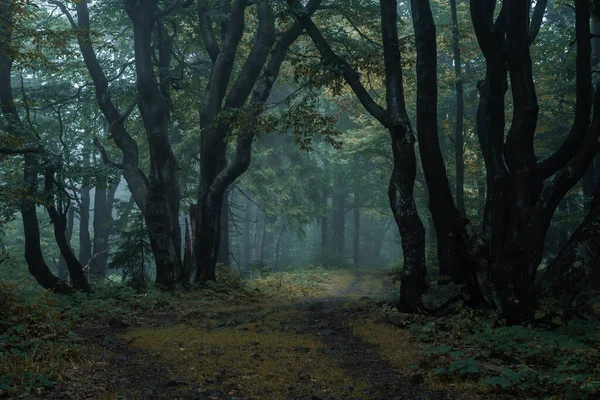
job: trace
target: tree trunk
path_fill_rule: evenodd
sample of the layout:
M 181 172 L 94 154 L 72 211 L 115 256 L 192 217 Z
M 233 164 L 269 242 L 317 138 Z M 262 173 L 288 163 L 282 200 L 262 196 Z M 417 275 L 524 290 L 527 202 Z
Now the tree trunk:
M 357 268 L 360 266 L 360 210 L 359 195 L 355 192 L 354 196 L 353 223 L 353 257 L 354 267 Z
M 455 152 L 456 174 L 456 202 L 458 210 L 462 216 L 466 215 L 464 200 L 464 173 L 465 169 L 464 160 L 463 120 L 464 111 L 463 84 L 461 61 L 460 44 L 456 4 L 456 0 L 450 0 L 452 24 L 453 26 L 453 49 L 454 61 L 456 97 L 455 132 Z
M 177 164 L 168 139 L 169 115 L 164 90 L 169 84 L 163 80 L 170 63 L 172 37 L 167 34 L 161 17 L 156 2 L 149 0 L 140 2 L 126 1 L 125 8 L 134 26 L 134 45 L 138 92 L 136 100 L 123 114 L 117 109 L 110 96 L 108 80 L 92 46 L 88 0 L 77 1 L 77 23 L 72 17 L 65 4 L 56 3 L 68 18 L 73 29 L 77 30 L 80 50 L 96 91 L 96 100 L 109 125 L 110 136 L 122 152 L 123 158 L 120 164 L 113 163 L 99 141 L 95 141 L 105 163 L 121 168 L 135 202 L 142 213 L 146 223 L 157 270 L 156 278 L 158 283 L 169 287 L 182 278 L 181 255 L 181 231 L 179 225 L 179 209 L 180 193 L 177 172 Z M 150 162 L 150 172 L 147 177 L 139 167 L 139 149 L 135 140 L 126 129 L 124 122 L 137 104 L 145 126 Z M 152 44 L 152 33 L 156 29 L 156 43 L 161 81 L 159 84 L 154 73 L 154 60 L 156 56 Z
M 27 193 L 23 197 L 20 203 L 20 208 L 22 216 L 25 242 L 25 258 L 27 262 L 29 271 L 43 288 L 53 290 L 60 293 L 68 292 L 69 288 L 65 282 L 53 275 L 45 261 L 41 250 L 39 224 L 37 217 L 35 201 L 33 199 L 37 191 L 38 185 L 37 168 L 38 170 L 37 155 L 33 154 L 26 154 L 24 166 L 24 182 Z M 3 56 L 0 54 L 0 66 L 6 65 L 2 61 Z M 6 104 L 3 99 L 2 103 L 4 112 L 4 105 Z M 0 75 L 4 69 L 0 68 Z M 0 1 L 0 7 L 5 7 L 3 6 Z
M 598 271 L 600 267 L 600 181 L 596 187 L 595 194 L 588 214 L 558 255 L 549 265 L 541 281 L 539 290 L 542 295 L 560 299 L 565 310 L 569 316 L 573 301 Z
M 402 239 L 404 265 L 401 276 L 401 290 L 399 304 L 399 309 L 404 312 L 416 312 L 421 304 L 421 296 L 427 288 L 425 258 L 425 229 L 419 217 L 413 195 L 414 182 L 416 174 L 416 164 L 414 148 L 414 138 L 412 131 L 408 131 L 403 127 L 389 128 L 392 139 L 392 146 L 394 158 L 394 165 L 389 188 L 389 196 L 391 208 Z
M 51 166 L 46 168 L 44 185 L 45 199 L 45 205 L 48 213 L 53 225 L 55 240 L 66 263 L 74 289 L 89 292 L 90 288 L 84 272 L 83 266 L 74 254 L 66 237 L 66 214 L 61 210 L 56 208 L 56 200 L 53 193 L 54 179 L 54 167 Z
M 134 31 L 134 49 L 137 75 L 138 105 L 145 127 L 150 156 L 150 170 L 148 175 L 145 219 L 156 264 L 156 282 L 169 287 L 183 279 L 181 252 L 181 229 L 179 223 L 180 192 L 177 161 L 169 142 L 170 115 L 166 99 L 167 94 L 166 83 L 162 74 L 160 83 L 154 73 L 153 60 L 155 53 L 152 44 L 152 32 L 157 31 L 158 61 L 162 72 L 169 68 L 172 51 L 172 38 L 167 34 L 162 18 L 154 17 L 159 12 L 157 3 L 151 0 L 136 1 L 128 0 L 124 3 L 126 11 L 133 23 Z
M 338 66 L 343 77 L 365 109 L 384 126 L 388 129 L 392 139 L 392 148 L 394 164 L 390 180 L 389 193 L 390 205 L 401 235 L 404 254 L 404 266 L 399 307 L 404 311 L 416 311 L 420 303 L 420 297 L 427 287 L 426 281 L 424 228 L 417 211 L 413 196 L 413 192 L 416 175 L 416 160 L 414 148 L 415 138 L 406 112 L 402 71 L 402 62 L 399 45 L 397 22 L 397 0 L 380 0 L 382 38 L 386 79 L 386 109 L 377 104 L 360 80 L 360 75 L 346 60 L 335 53 L 307 13 L 303 12 L 296 13 L 296 17 L 304 26 L 311 39 L 321 54 L 330 64 Z M 299 0 L 287 0 L 295 8 L 302 8 Z
M 97 280 L 101 280 L 107 276 L 108 266 L 108 257 L 110 229 L 113 221 L 112 213 L 114 202 L 114 198 L 119 182 L 117 181 L 107 189 L 105 184 L 100 184 L 95 187 L 94 202 L 94 210 L 93 227 L 94 231 L 93 250 L 93 254 L 90 266 L 90 276 Z
M 261 242 L 259 256 L 259 260 L 264 263 L 267 261 L 266 256 L 266 252 L 267 246 L 270 246 L 270 239 L 272 239 L 272 234 L 268 230 L 268 225 L 270 220 L 267 214 L 265 213 L 264 223 L 263 226 Z
M 229 20 L 223 22 L 222 26 L 226 27 L 221 45 L 217 42 L 206 0 L 198 0 L 198 8 L 200 27 L 205 46 L 213 64 L 212 71 L 200 113 L 200 126 L 203 132 L 200 144 L 201 177 L 198 187 L 198 212 L 193 227 L 197 230 L 194 248 L 197 281 L 215 280 L 214 272 L 219 249 L 220 233 L 220 223 L 219 219 L 224 194 L 230 185 L 247 170 L 252 157 L 251 147 L 255 132 L 250 124 L 237 135 L 235 155 L 230 165 L 226 165 L 226 147 L 225 140 L 229 134 L 230 127 L 216 121 L 222 110 L 232 110 L 241 109 L 248 102 L 255 107 L 251 114 L 256 117 L 262 113 L 262 106 L 268 98 L 290 46 L 302 32 L 302 24 L 296 23 L 280 36 L 277 45 L 273 48 L 275 41 L 275 23 L 271 5 L 266 1 L 257 2 L 258 25 L 253 46 L 244 63 L 235 82 L 227 92 L 232 74 L 235 55 L 244 30 L 245 8 L 251 4 L 243 0 L 235 0 L 228 14 Z M 313 12 L 322 0 L 310 0 L 307 6 Z
M 88 174 L 90 166 L 90 157 L 88 145 L 84 145 L 83 156 L 83 167 L 85 171 L 81 188 L 80 189 L 80 199 L 79 218 L 80 222 L 79 227 L 79 261 L 85 268 L 89 265 L 92 253 L 92 243 L 89 231 L 90 209 L 90 191 Z
M 70 242 L 73 234 L 74 218 L 75 210 L 73 206 L 70 206 L 67 213 L 66 230 L 65 235 L 70 247 Z M 66 262 L 64 258 L 61 253 L 59 260 L 57 264 L 58 274 L 59 279 L 65 281 L 69 278 L 69 273 Z
M 329 244 L 329 213 L 328 192 L 327 187 L 322 195 L 322 200 L 323 214 L 320 218 L 321 244 L 321 257 L 324 263 L 326 262 L 328 253 L 330 253 Z M 327 167 L 327 161 L 326 164 Z

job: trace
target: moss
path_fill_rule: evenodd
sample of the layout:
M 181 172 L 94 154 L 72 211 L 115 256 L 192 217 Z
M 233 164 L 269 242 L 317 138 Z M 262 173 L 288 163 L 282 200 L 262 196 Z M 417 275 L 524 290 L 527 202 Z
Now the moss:
M 277 398 L 324 394 L 328 393 L 334 396 L 344 397 L 344 387 L 352 387 L 359 392 L 363 386 L 351 381 L 328 357 L 326 345 L 310 335 L 289 333 L 283 334 L 274 329 L 261 331 L 249 328 L 242 329 L 226 328 L 213 331 L 196 327 L 177 326 L 172 328 L 142 328 L 134 330 L 126 335 L 135 347 L 154 354 L 178 373 L 193 381 L 192 386 L 200 389 L 226 388 L 230 394 L 257 397 Z M 281 315 L 275 314 L 270 317 L 275 321 Z
M 366 342 L 375 345 L 378 349 L 380 353 L 392 366 L 396 370 L 401 374 L 407 376 L 413 372 L 412 366 L 418 362 L 420 357 L 419 352 L 420 348 L 410 336 L 409 332 L 397 328 L 392 325 L 381 323 L 377 323 L 371 320 L 364 320 L 352 323 L 352 330 L 354 335 L 359 337 Z

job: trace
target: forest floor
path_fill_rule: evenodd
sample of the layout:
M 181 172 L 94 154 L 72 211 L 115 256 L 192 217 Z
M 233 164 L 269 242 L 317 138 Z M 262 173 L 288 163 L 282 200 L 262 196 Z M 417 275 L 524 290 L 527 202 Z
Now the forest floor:
M 547 332 L 526 327 L 491 327 L 487 321 L 465 311 L 458 315 L 439 318 L 401 314 L 390 303 L 399 292 L 388 270 L 323 270 L 317 268 L 270 274 L 249 281 L 239 279 L 233 274 L 222 275 L 219 283 L 173 292 L 160 292 L 154 289 L 139 293 L 123 287 L 106 287 L 90 296 L 81 294 L 69 299 L 43 298 L 29 308 L 14 308 L 21 313 L 40 313 L 53 323 L 40 322 L 22 329 L 36 340 L 15 339 L 11 346 L 9 333 L 0 331 L 0 398 L 13 396 L 55 399 L 188 399 L 194 400 L 277 399 L 406 399 L 599 398 L 600 336 L 598 326 L 569 325 L 568 332 Z M 3 349 L 35 343 L 40 336 L 44 340 L 20 360 L 3 358 Z M 10 362 L 9 374 L 2 375 L 2 361 Z
M 65 372 L 66 378 L 44 396 L 50 399 L 232 399 L 441 399 L 457 397 L 441 390 L 430 390 L 410 377 L 410 364 L 401 369 L 395 368 L 376 346 L 363 338 L 378 333 L 384 340 L 393 340 L 408 353 L 401 357 L 408 363 L 415 357 L 415 349 L 408 336 L 394 327 L 382 325 L 380 330 L 371 315 L 372 302 L 388 297 L 393 289 L 392 278 L 383 271 L 328 271 L 328 279 L 323 279 L 306 292 L 282 296 L 257 297 L 245 302 L 233 297 L 231 304 L 227 304 L 228 291 L 225 287 L 216 288 L 224 296 L 215 305 L 177 312 L 141 312 L 121 317 L 86 319 L 75 329 L 85 347 L 85 359 L 73 365 L 73 370 Z

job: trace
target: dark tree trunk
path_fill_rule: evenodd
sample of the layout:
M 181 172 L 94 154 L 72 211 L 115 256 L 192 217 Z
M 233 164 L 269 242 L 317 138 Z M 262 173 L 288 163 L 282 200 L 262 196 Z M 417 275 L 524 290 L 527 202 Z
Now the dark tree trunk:
M 596 187 L 595 194 L 589 212 L 584 220 L 574 233 L 558 255 L 549 265 L 541 281 L 540 291 L 543 295 L 561 299 L 563 308 L 569 313 L 571 306 L 576 297 L 585 287 L 598 271 L 600 267 L 600 182 Z
M 355 191 L 354 195 L 353 214 L 353 257 L 354 267 L 357 268 L 360 266 L 360 208 L 359 195 Z
M 280 268 L 279 263 L 280 265 L 280 245 L 286 228 L 282 228 L 277 239 L 277 241 L 275 247 L 275 260 L 273 270 L 278 272 Z
M 100 280 L 106 277 L 108 269 L 109 237 L 113 220 L 112 215 L 115 194 L 119 183 L 117 181 L 107 188 L 105 184 L 100 184 L 95 187 L 94 202 L 94 210 L 93 227 L 94 231 L 93 250 L 93 254 L 90 266 L 90 277 Z
M 138 105 L 145 127 L 150 156 L 150 171 L 148 175 L 148 188 L 145 219 L 156 264 L 156 282 L 166 286 L 171 286 L 183 279 L 181 252 L 181 232 L 179 222 L 180 192 L 177 162 L 169 142 L 170 117 L 166 97 L 165 82 L 162 75 L 159 83 L 155 74 L 153 64 L 152 33 L 156 29 L 158 36 L 158 61 L 163 73 L 169 69 L 173 38 L 166 33 L 162 18 L 154 17 L 160 12 L 155 1 L 150 0 L 138 1 L 126 0 L 125 9 L 134 25 L 134 47 L 136 66 L 138 94 L 139 98 Z
M 73 232 L 75 208 L 70 206 L 67 213 L 66 228 L 66 234 L 65 232 L 66 239 L 70 245 Z M 65 281 L 69 278 L 69 273 L 66 262 L 64 258 L 61 253 L 59 260 L 57 264 L 58 276 L 61 280 Z
M 73 29 L 78 31 L 78 43 L 85 63 L 96 90 L 96 100 L 109 125 L 110 136 L 121 151 L 123 156 L 121 163 L 112 162 L 99 141 L 94 142 L 101 152 L 104 162 L 121 169 L 133 197 L 145 220 L 157 269 L 156 282 L 169 287 L 183 278 L 181 262 L 181 233 L 179 223 L 179 209 L 180 193 L 177 172 L 177 164 L 168 139 L 169 113 L 165 97 L 168 84 L 165 80 L 170 62 L 172 37 L 167 35 L 163 21 L 163 14 L 154 1 L 148 0 L 140 2 L 126 1 L 125 8 L 134 24 L 134 45 L 138 91 L 136 101 L 122 114 L 116 107 L 111 99 L 107 78 L 93 48 L 90 33 L 90 20 L 87 0 L 77 2 L 77 22 L 73 19 L 64 3 L 54 2 L 67 17 Z M 137 104 L 145 126 L 150 160 L 150 172 L 147 177 L 139 167 L 139 151 L 137 143 L 125 127 L 125 121 Z M 155 27 L 157 34 L 158 60 L 161 82 L 157 81 L 154 71 L 152 38 Z
M 79 261 L 85 268 L 89 265 L 92 253 L 92 243 L 89 231 L 90 209 L 90 204 L 91 200 L 90 195 L 89 179 L 88 176 L 90 165 L 90 160 L 89 147 L 85 144 L 83 154 L 83 168 L 88 170 L 84 174 L 82 185 L 80 190 L 79 227 Z
M 582 182 L 583 190 L 583 204 L 586 211 L 591 207 L 592 199 L 594 195 L 597 180 L 595 168 L 595 163 L 591 163 L 587 168 L 583 176 Z
M 74 254 L 66 237 L 66 211 L 59 207 L 57 210 L 56 202 L 57 200 L 53 193 L 55 167 L 50 166 L 46 168 L 44 181 L 45 203 L 46 208 L 53 225 L 55 239 L 68 268 L 72 284 L 74 289 L 85 291 L 90 291 L 90 287 L 84 272 L 83 266 Z
M 596 94 L 594 116 L 590 123 L 592 89 L 590 51 L 589 3 L 584 0 L 577 0 L 575 4 L 577 55 L 576 102 L 574 123 L 568 136 L 555 153 L 538 163 L 535 156 L 533 142 L 537 120 L 538 108 L 533 78 L 530 48 L 540 27 L 546 5 L 545 1 L 537 1 L 534 13 L 530 20 L 528 4 L 505 1 L 494 24 L 494 2 L 471 2 L 472 19 L 479 43 L 487 62 L 486 80 L 481 86 L 481 96 L 478 114 L 478 131 L 488 174 L 488 184 L 485 222 L 491 234 L 488 281 L 490 288 L 488 300 L 510 321 L 516 322 L 531 318 L 535 307 L 534 283 L 537 267 L 541 261 L 545 238 L 553 215 L 561 200 L 572 186 L 581 178 L 598 150 L 597 140 L 600 123 L 600 94 Z M 504 143 L 504 98 L 506 71 L 510 76 L 513 104 L 513 120 Z M 554 179 L 543 186 L 543 180 L 553 175 Z
M 456 93 L 455 133 L 455 144 L 456 182 L 456 202 L 458 210 L 462 216 L 466 215 L 464 199 L 464 174 L 465 170 L 464 159 L 463 119 L 464 112 L 463 83 L 461 61 L 460 44 L 458 24 L 456 4 L 456 0 L 450 0 L 452 22 L 453 28 L 453 48 L 455 77 L 456 81 L 455 85 Z
M 423 145 L 419 146 L 423 168 L 429 194 L 429 206 L 435 226 L 437 241 L 440 275 L 451 277 L 458 281 L 465 283 L 469 280 L 460 276 L 458 267 L 459 259 L 455 229 L 460 222 L 460 214 L 454 203 L 438 139 L 437 112 L 437 76 L 436 29 L 428 1 L 412 0 L 412 11 L 417 51 L 417 129 L 419 140 Z
M 207 0 L 199 0 L 198 5 L 200 28 L 206 49 L 212 61 L 212 72 L 202 104 L 200 115 L 200 125 L 203 132 L 200 144 L 201 177 L 198 187 L 198 212 L 193 226 L 196 231 L 194 247 L 194 253 L 197 281 L 214 280 L 220 240 L 220 215 L 224 195 L 228 187 L 247 170 L 251 160 L 251 147 L 255 132 L 250 123 L 237 137 L 235 154 L 230 165 L 226 165 L 226 148 L 225 139 L 229 133 L 229 127 L 216 121 L 222 110 L 234 110 L 242 108 L 249 102 L 253 106 L 252 114 L 257 117 L 262 111 L 262 106 L 269 96 L 289 47 L 303 31 L 301 25 L 296 23 L 279 37 L 277 45 L 273 48 L 275 41 L 275 21 L 269 1 L 262 0 L 257 2 L 258 25 L 253 46 L 242 67 L 236 80 L 227 94 L 227 89 L 231 80 L 235 55 L 244 30 L 244 11 L 251 4 L 243 0 L 235 0 L 228 13 L 229 20 L 223 22 L 224 32 L 222 42 L 219 47 L 213 28 Z M 320 4 L 320 0 L 311 0 L 307 8 L 314 10 Z
M 191 281 L 191 273 L 193 269 L 192 240 L 190 236 L 190 232 L 188 220 L 189 219 L 185 218 L 185 234 L 184 251 L 184 255 L 182 264 L 183 270 L 183 276 L 182 283 L 187 284 Z
M 22 216 L 25 242 L 25 258 L 27 262 L 29 271 L 43 288 L 54 290 L 57 292 L 69 292 L 68 287 L 65 282 L 53 275 L 45 261 L 41 249 L 39 225 L 36 210 L 36 204 L 33 199 L 36 194 L 38 187 L 38 170 L 37 155 L 33 154 L 26 154 L 24 166 L 24 179 L 25 187 L 27 192 L 20 202 L 20 208 Z M 0 55 L 0 67 L 4 66 L 3 60 L 4 56 Z M 3 112 L 6 104 L 2 98 Z M 3 73 L 3 68 L 0 68 L 0 74 Z
M 320 218 L 320 227 L 321 249 L 321 257 L 324 262 L 327 260 L 327 254 L 330 252 L 329 247 L 329 215 L 328 192 L 326 188 L 322 196 L 322 200 L 323 214 Z
M 49 289 L 58 292 L 68 292 L 69 288 L 66 283 L 55 276 L 50 270 L 43 257 L 41 249 L 39 225 L 37 217 L 35 197 L 38 189 L 38 155 L 32 152 L 24 152 L 24 192 L 19 202 L 23 224 L 25 248 L 25 257 L 29 271 L 40 285 L 45 289 Z M 0 54 L 0 109 L 8 125 L 1 127 L 26 142 L 25 128 L 18 114 L 13 97 L 11 83 L 11 73 L 14 59 L 9 55 L 13 52 L 3 51 Z M 0 15 L 2 19 L 0 26 L 0 42 L 7 50 L 12 44 L 13 19 L 15 3 L 10 0 L 0 0 Z

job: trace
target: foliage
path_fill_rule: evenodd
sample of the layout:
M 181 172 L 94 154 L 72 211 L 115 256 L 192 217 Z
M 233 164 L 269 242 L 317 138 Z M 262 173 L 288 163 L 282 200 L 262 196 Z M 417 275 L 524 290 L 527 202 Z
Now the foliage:
M 451 379 L 459 378 L 476 387 L 481 384 L 499 393 L 540 398 L 559 395 L 563 398 L 594 398 L 600 394 L 600 332 L 600 322 L 573 320 L 554 330 L 546 330 L 531 326 L 502 326 L 471 313 L 464 314 L 448 320 L 437 320 L 422 324 L 412 324 L 409 330 L 414 338 L 425 344 L 422 351 L 423 360 L 418 364 L 418 368 L 425 368 L 441 378 Z
M 50 293 L 40 294 L 22 291 L 17 284 L 0 282 L 0 397 L 27 394 L 40 394 L 54 386 L 54 381 L 59 378 L 68 365 L 79 356 L 80 348 L 77 344 L 76 336 L 70 331 L 70 317 L 63 313 L 55 296 Z

